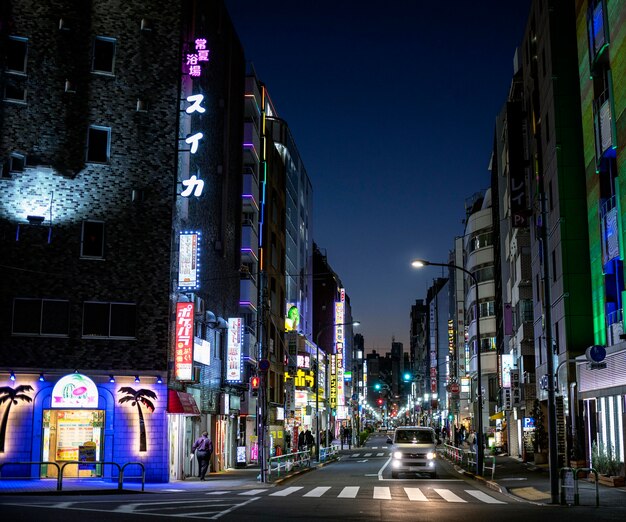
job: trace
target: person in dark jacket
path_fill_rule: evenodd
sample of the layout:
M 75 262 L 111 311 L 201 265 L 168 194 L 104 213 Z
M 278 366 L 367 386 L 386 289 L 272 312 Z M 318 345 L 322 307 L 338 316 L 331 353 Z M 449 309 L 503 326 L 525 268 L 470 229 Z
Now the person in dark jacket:
M 205 481 L 205 476 L 208 470 L 211 456 L 213 452 L 213 445 L 211 440 L 208 436 L 208 432 L 204 431 L 201 436 L 194 443 L 192 447 L 192 453 L 195 453 L 199 466 L 199 477 L 201 481 Z

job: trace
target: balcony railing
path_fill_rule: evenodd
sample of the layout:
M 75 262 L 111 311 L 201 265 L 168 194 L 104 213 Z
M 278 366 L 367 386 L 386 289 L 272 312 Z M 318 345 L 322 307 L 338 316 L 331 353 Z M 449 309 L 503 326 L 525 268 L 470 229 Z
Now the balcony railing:
M 620 336 L 623 334 L 623 309 L 619 309 L 614 311 L 607 314 L 607 345 L 611 346 L 619 343 L 621 340 Z

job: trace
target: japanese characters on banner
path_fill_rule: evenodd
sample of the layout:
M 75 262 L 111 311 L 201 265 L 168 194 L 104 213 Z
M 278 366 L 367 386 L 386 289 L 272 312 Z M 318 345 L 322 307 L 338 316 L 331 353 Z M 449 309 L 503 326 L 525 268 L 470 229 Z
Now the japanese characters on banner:
M 176 322 L 175 345 L 174 374 L 176 380 L 185 381 L 191 381 L 193 378 L 193 337 L 194 315 L 194 302 L 180 302 L 176 304 Z
M 336 355 L 337 404 L 339 408 L 337 418 L 346 418 L 340 416 L 340 412 L 344 412 L 345 401 L 344 382 L 344 346 L 345 310 L 345 288 L 340 289 L 340 297 L 339 301 L 335 303 L 335 333 Z
M 191 95 L 182 94 L 187 103 L 185 110 L 185 116 L 181 117 L 181 135 L 186 136 L 184 141 L 191 148 L 183 153 L 189 152 L 194 156 L 199 150 L 201 141 L 204 137 L 203 132 L 188 133 L 194 121 L 190 119 L 193 115 L 204 114 L 207 109 L 203 106 L 204 94 L 194 93 L 193 81 L 186 82 L 183 76 L 183 92 L 188 93 L 191 89 Z M 209 61 L 209 52 L 206 38 L 195 38 L 194 43 L 194 48 L 191 53 L 185 52 L 183 72 L 187 74 L 188 81 L 201 77 L 202 71 L 201 64 Z M 185 158 L 179 157 L 179 170 L 184 178 L 181 182 L 183 189 L 180 194 L 181 197 L 201 197 L 204 187 L 204 182 L 200 177 L 200 171 L 189 176 L 190 162 Z M 190 84 L 192 86 L 185 89 Z
M 295 386 L 293 380 L 287 380 L 285 383 L 285 413 L 287 418 L 290 419 L 294 418 L 296 406 L 295 390 Z
M 337 406 L 337 382 L 336 359 L 336 355 L 331 353 L 330 360 L 330 381 L 329 379 L 330 387 L 329 404 L 331 409 L 335 409 Z
M 199 244 L 201 236 L 201 232 L 181 232 L 179 236 L 179 259 L 178 288 L 181 290 L 196 290 L 199 286 L 199 276 L 198 272 L 199 266 Z
M 243 372 L 242 363 L 243 359 L 242 354 L 242 318 L 228 318 L 228 335 L 226 369 L 226 381 L 238 383 L 242 382 L 242 376 Z

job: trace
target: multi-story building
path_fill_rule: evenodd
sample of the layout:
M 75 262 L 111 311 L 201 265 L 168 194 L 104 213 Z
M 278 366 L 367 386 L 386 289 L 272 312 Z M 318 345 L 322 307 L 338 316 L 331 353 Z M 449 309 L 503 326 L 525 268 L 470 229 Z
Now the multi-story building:
M 505 448 L 512 455 L 523 457 L 532 451 L 531 431 L 528 420 L 524 429 L 524 419 L 531 418 L 534 400 L 536 396 L 533 328 L 533 302 L 530 245 L 530 196 L 528 192 L 528 154 L 526 126 L 524 122 L 521 74 L 520 63 L 516 60 L 515 72 L 507 100 L 496 120 L 492 161 L 492 192 L 499 195 L 494 200 L 494 230 L 497 240 L 494 244 L 496 293 L 496 305 L 499 401 L 496 416 L 497 436 L 496 445 Z
M 473 274 L 477 284 L 468 276 L 464 274 L 465 305 L 467 332 L 469 351 L 466 372 L 471 379 L 471 391 L 473 428 L 478 429 L 478 415 L 482 415 L 483 434 L 487 434 L 490 426 L 490 415 L 494 412 L 497 395 L 497 371 L 495 301 L 493 231 L 493 222 L 491 206 L 491 190 L 487 189 L 484 194 L 478 193 L 468 200 L 466 207 L 466 223 L 462 243 L 464 264 L 464 268 Z M 477 357 L 481 358 L 481 382 L 483 405 L 478 403 L 478 365 Z M 480 320 L 480 340 L 477 336 L 477 324 Z M 478 318 L 475 314 L 478 307 Z
M 625 461 L 625 425 L 626 343 L 624 339 L 624 246 L 626 242 L 626 228 L 623 217 L 626 189 L 624 148 L 626 141 L 624 118 L 626 86 L 623 79 L 626 75 L 624 21 L 626 14 L 626 5 L 622 2 L 611 0 L 576 1 L 576 20 L 581 112 L 586 193 L 589 240 L 593 337 L 590 341 L 606 354 L 605 360 L 579 361 L 577 385 L 579 397 L 585 405 L 579 419 L 584 420 L 584 427 L 574 425 L 573 438 L 582 441 L 584 432 L 584 448 L 575 447 L 574 457 L 589 457 L 594 442 L 607 451 L 610 447 L 618 460 Z M 576 403 L 572 402 L 570 406 L 574 415 Z
M 173 1 L 166 4 L 150 1 L 120 7 L 110 3 L 78 4 L 63 1 L 50 5 L 21 0 L 2 12 L 2 37 L 6 43 L 1 81 L 0 157 L 3 165 L 0 183 L 0 226 L 4 271 L 0 307 L 8 319 L 0 327 L 2 394 L 30 398 L 6 405 L 1 436 L 3 461 L 77 461 L 89 445 L 96 460 L 145 463 L 147 481 L 166 481 L 195 473 L 188 456 L 192 440 L 204 428 L 211 432 L 215 448 L 213 470 L 233 464 L 241 373 L 239 307 L 241 160 L 245 59 L 222 2 Z M 100 469 L 78 470 L 68 473 L 98 475 Z
M 570 398 L 571 387 L 576 381 L 573 359 L 582 354 L 593 342 L 592 302 L 598 318 L 602 317 L 600 294 L 592 301 L 591 289 L 584 161 L 584 147 L 593 147 L 593 140 L 583 143 L 581 127 L 579 61 L 576 49 L 576 30 L 575 7 L 574 2 L 554 2 L 548 7 L 545 2 L 535 1 L 532 5 L 521 48 L 522 92 L 528 138 L 529 175 L 533 214 L 530 229 L 532 263 L 536 393 L 546 419 L 551 416 L 548 405 L 551 367 L 556 373 L 555 401 L 550 406 L 555 408 L 555 424 L 552 436 L 556 438 L 558 459 L 562 466 L 573 449 L 572 427 L 577 422 Z M 601 272 L 600 257 L 594 257 L 597 289 L 609 287 L 620 293 L 609 277 L 600 285 Z M 540 453 L 544 454 L 547 444 L 541 443 Z M 537 429 L 538 440 L 543 439 L 542 430 Z M 604 178 L 608 187 L 611 173 Z M 617 309 L 608 305 L 607 313 Z

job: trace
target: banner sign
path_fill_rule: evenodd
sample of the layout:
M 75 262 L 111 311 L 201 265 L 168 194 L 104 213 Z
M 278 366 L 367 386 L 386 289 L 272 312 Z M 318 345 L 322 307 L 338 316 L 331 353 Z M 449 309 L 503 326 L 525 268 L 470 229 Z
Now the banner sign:
M 242 366 L 243 362 L 242 351 L 242 327 L 243 325 L 242 318 L 229 318 L 228 323 L 227 367 L 225 380 L 228 382 L 238 383 L 242 382 L 243 369 Z
M 193 337 L 194 315 L 194 302 L 180 302 L 176 304 L 176 323 L 175 346 L 174 374 L 176 380 L 189 381 L 193 380 Z

